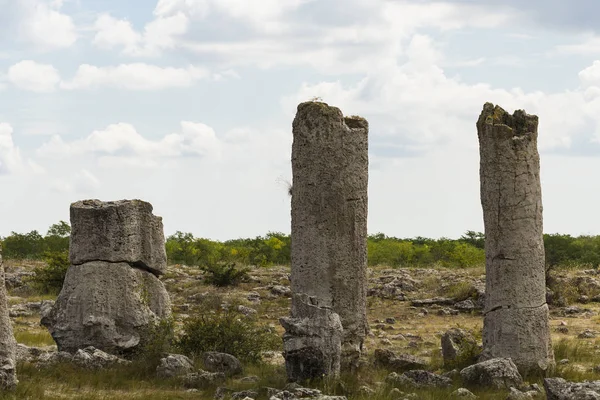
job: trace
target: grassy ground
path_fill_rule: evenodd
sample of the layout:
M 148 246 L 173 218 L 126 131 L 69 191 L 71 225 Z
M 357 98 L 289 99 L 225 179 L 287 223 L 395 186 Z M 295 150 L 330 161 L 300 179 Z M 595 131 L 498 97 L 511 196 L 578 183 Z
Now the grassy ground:
M 152 367 L 140 362 L 100 371 L 86 371 L 66 364 L 40 369 L 26 363 L 19 363 L 18 368 L 19 385 L 15 393 L 0 395 L 1 399 L 212 399 L 216 388 L 212 387 L 190 392 L 176 380 L 156 379 Z M 480 337 L 483 317 L 477 312 L 448 316 L 438 315 L 435 307 L 426 309 L 411 307 L 410 302 L 368 297 L 368 317 L 373 333 L 366 339 L 367 359 L 371 359 L 375 348 L 386 348 L 397 352 L 415 354 L 428 360 L 432 371 L 444 372 L 440 351 L 440 336 L 449 328 L 458 327 L 468 330 Z M 277 320 L 289 314 L 290 298 L 271 296 L 265 286 L 269 284 L 288 285 L 289 268 L 267 268 L 251 272 L 256 281 L 233 288 L 218 289 L 203 284 L 198 269 L 178 267 L 172 269 L 163 279 L 173 299 L 177 322 L 211 304 L 212 308 L 223 303 L 239 303 L 256 309 L 260 323 L 274 326 L 279 334 L 284 333 Z M 600 306 L 593 303 L 580 306 L 592 311 L 592 317 L 566 317 L 553 314 L 551 321 L 552 336 L 557 360 L 568 359 L 568 363 L 558 365 L 554 374 L 570 380 L 600 379 L 600 375 L 594 367 L 600 365 L 600 339 L 580 339 L 576 336 L 586 329 L 597 329 L 599 321 Z M 352 399 L 393 399 L 389 395 L 392 388 L 383 382 L 389 371 L 373 368 L 370 363 L 354 374 L 342 376 L 339 381 L 313 382 L 312 386 L 322 389 L 325 393 L 345 395 Z M 482 277 L 483 269 L 459 270 L 460 276 L 449 284 L 438 270 L 432 269 L 427 272 L 418 272 L 421 285 L 419 291 L 410 295 L 415 298 L 439 296 L 466 297 L 469 289 L 462 279 Z M 245 376 L 258 376 L 258 382 L 246 384 L 232 378 L 222 385 L 235 390 L 257 389 L 263 387 L 283 388 L 286 383 L 285 370 L 281 362 L 246 366 Z M 45 346 L 54 344 L 46 329 L 39 325 L 39 315 L 12 319 L 17 342 L 30 346 Z M 447 399 L 456 387 L 444 390 L 408 391 L 417 393 L 419 400 Z M 473 388 L 473 392 L 485 399 L 506 399 L 506 391 L 483 391 Z M 46 300 L 48 296 L 12 296 L 9 304 Z M 260 305 L 247 301 L 248 291 L 258 291 L 261 297 Z M 368 395 L 360 395 L 360 386 L 367 386 L 376 392 Z M 568 333 L 559 333 L 554 329 L 561 325 L 567 325 Z M 381 324 L 385 319 L 392 317 L 398 322 L 392 324 Z M 385 272 L 384 268 L 375 268 L 371 277 Z M 259 399 L 268 398 L 262 392 Z

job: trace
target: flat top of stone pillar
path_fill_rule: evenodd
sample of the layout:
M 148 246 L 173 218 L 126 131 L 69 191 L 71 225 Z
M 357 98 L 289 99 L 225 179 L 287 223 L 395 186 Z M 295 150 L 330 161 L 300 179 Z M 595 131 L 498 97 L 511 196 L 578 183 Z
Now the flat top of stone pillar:
M 96 199 L 87 199 L 78 201 L 71 204 L 71 208 L 79 208 L 96 209 L 116 207 L 130 205 L 139 206 L 143 208 L 148 208 L 150 212 L 153 210 L 153 206 L 148 202 L 143 201 L 138 199 L 128 200 L 107 201 L 103 201 Z
M 308 101 L 299 104 L 297 108 L 297 117 L 300 116 L 317 115 L 320 117 L 330 118 L 332 117 L 344 122 L 347 127 L 351 130 L 358 129 L 368 129 L 368 121 L 362 117 L 354 115 L 344 117 L 342 111 L 337 107 L 328 105 L 327 103 L 320 101 Z
M 480 127 L 484 124 L 491 125 L 502 125 L 512 130 L 514 136 L 521 136 L 531 134 L 537 131 L 538 121 L 538 116 L 528 114 L 523 110 L 517 110 L 511 115 L 499 106 L 488 102 L 484 104 L 482 112 L 477 123 L 478 127 Z

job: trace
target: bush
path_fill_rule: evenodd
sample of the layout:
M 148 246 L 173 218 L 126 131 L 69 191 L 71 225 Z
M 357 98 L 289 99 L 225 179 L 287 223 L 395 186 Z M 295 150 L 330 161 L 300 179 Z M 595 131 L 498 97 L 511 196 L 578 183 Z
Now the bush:
M 140 344 L 140 348 L 136 350 L 135 358 L 148 373 L 154 374 L 156 368 L 163 357 L 170 352 L 175 343 L 174 322 L 173 318 L 164 318 L 155 324 L 148 326 L 142 336 L 146 339 Z
M 238 268 L 235 263 L 216 263 L 201 268 L 206 273 L 205 278 L 206 283 L 219 287 L 233 286 L 237 285 L 241 282 L 248 279 L 248 268 Z
M 28 278 L 28 281 L 35 290 L 42 294 L 58 294 L 62 288 L 67 271 L 70 265 L 68 251 L 63 251 L 59 252 L 49 252 L 45 253 L 44 257 L 46 265 L 34 268 L 34 275 Z
M 257 362 L 261 360 L 261 352 L 278 349 L 281 345 L 281 339 L 268 327 L 258 325 L 256 320 L 242 315 L 229 309 L 230 310 L 214 313 L 204 311 L 197 317 L 191 318 L 184 322 L 182 334 L 176 344 L 183 353 L 191 357 L 197 357 L 207 351 L 212 351 L 228 353 L 243 361 L 252 362 Z

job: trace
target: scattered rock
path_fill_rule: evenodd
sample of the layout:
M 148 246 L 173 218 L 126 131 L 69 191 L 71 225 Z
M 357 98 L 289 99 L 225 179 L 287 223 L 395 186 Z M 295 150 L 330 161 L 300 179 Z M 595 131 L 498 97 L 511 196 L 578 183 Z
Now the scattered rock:
M 473 400 L 477 399 L 477 396 L 467 389 L 465 388 L 459 388 L 450 394 L 452 400 L 453 399 L 462 399 Z
M 411 303 L 412 306 L 419 307 L 431 305 L 443 305 L 450 306 L 455 304 L 456 300 L 452 298 L 437 297 L 435 298 L 415 300 L 412 300 Z
M 203 357 L 204 367 L 210 372 L 219 372 L 223 373 L 227 376 L 233 376 L 241 374 L 243 370 L 241 362 L 235 357 L 229 354 L 224 353 L 212 352 L 204 352 Z
M 80 367 L 88 369 L 100 369 L 113 366 L 119 364 L 128 364 L 131 362 L 128 361 L 95 348 L 92 345 L 84 349 L 80 349 L 73 355 L 72 360 L 73 363 Z
M 509 388 L 509 393 L 506 399 L 507 400 L 525 400 L 534 399 L 534 397 L 528 392 L 523 392 L 513 387 Z
M 586 329 L 578 335 L 578 338 L 583 339 L 587 339 L 596 338 L 597 336 L 597 332 L 589 329 Z
M 201 388 L 225 381 L 226 378 L 224 373 L 219 372 L 213 373 L 205 371 L 197 371 L 199 372 L 190 373 L 182 377 L 183 385 L 187 388 Z
M 495 358 L 472 365 L 463 369 L 460 373 L 462 378 L 466 384 L 501 389 L 507 389 L 511 387 L 519 387 L 523 384 L 523 380 L 515 365 L 510 358 Z
M 394 371 L 404 371 L 414 369 L 423 369 L 427 367 L 427 363 L 424 359 L 408 354 L 403 354 L 397 355 L 389 349 L 375 349 L 375 364 Z
M 450 378 L 440 375 L 435 374 L 424 370 L 411 370 L 402 374 L 414 382 L 416 387 L 431 388 L 433 387 L 438 388 L 448 387 L 452 385 L 452 381 Z
M 467 312 L 473 311 L 477 308 L 475 304 L 471 299 L 466 299 L 468 300 L 461 301 L 454 304 L 454 308 L 460 311 Z
M 252 308 L 241 305 L 238 305 L 237 310 L 242 314 L 246 316 L 254 315 L 257 314 L 257 310 L 256 310 Z
M 547 396 L 547 400 L 600 400 L 600 381 L 588 381 L 577 383 L 569 382 L 562 378 L 546 378 L 544 381 L 544 387 Z
M 444 365 L 453 365 L 459 361 L 464 361 L 473 356 L 477 350 L 477 343 L 474 337 L 468 332 L 459 328 L 451 328 L 442 335 L 441 340 L 442 355 L 444 361 Z
M 177 376 L 185 375 L 193 372 L 194 368 L 193 362 L 189 358 L 184 355 L 176 354 L 170 354 L 166 357 L 161 359 L 156 369 L 157 376 L 161 378 L 169 378 Z

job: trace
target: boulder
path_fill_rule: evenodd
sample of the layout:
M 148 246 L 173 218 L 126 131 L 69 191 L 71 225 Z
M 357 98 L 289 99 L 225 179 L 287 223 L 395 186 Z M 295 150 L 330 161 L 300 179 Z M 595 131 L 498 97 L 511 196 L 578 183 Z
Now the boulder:
M 467 361 L 475 356 L 478 351 L 478 346 L 474 337 L 468 332 L 459 328 L 451 328 L 442 335 L 441 340 L 442 355 L 445 366 L 452 366 L 463 361 Z
M 411 370 L 404 373 L 403 375 L 415 382 L 416 386 L 422 388 L 440 388 L 449 387 L 452 385 L 452 381 L 450 378 L 423 370 Z
M 165 357 L 159 360 L 159 364 L 156 369 L 157 376 L 161 378 L 170 378 L 174 377 L 188 374 L 194 372 L 194 367 L 193 363 L 189 358 L 184 355 L 176 354 L 170 354 Z
M 48 328 L 58 346 L 58 350 L 73 353 L 80 349 L 92 346 L 113 354 L 121 354 L 128 353 L 142 343 L 147 330 L 161 319 L 169 317 L 171 312 L 169 296 L 162 283 L 151 273 L 131 267 L 125 263 L 113 263 L 98 261 L 79 265 L 73 265 L 68 269 L 62 289 L 52 309 L 43 316 L 41 323 Z
M 465 384 L 477 386 L 489 387 L 499 389 L 507 389 L 511 387 L 519 387 L 523 384 L 523 380 L 516 366 L 510 358 L 495 358 L 472 365 L 461 370 L 460 374 Z
M 375 349 L 375 365 L 383 367 L 398 372 L 414 369 L 422 369 L 427 367 L 427 363 L 424 359 L 408 354 L 404 354 L 396 355 L 393 351 L 386 349 Z
M 569 382 L 562 378 L 546 378 L 544 381 L 544 388 L 546 392 L 547 400 L 600 400 L 600 381 L 586 381 L 579 383 Z
M 190 373 L 182 377 L 184 387 L 189 388 L 202 388 L 216 384 L 225 381 L 226 378 L 224 374 L 219 372 L 215 373 L 204 371 L 197 371 L 199 372 Z
M 243 370 L 242 364 L 237 358 L 232 355 L 224 353 L 214 352 L 205 352 L 203 355 L 204 368 L 210 372 L 221 372 L 228 376 L 233 376 L 242 374 Z
M 152 214 L 153 208 L 151 204 L 140 200 L 125 200 L 106 202 L 95 200 L 83 200 L 71 204 L 70 211 L 71 224 L 72 228 L 70 242 L 70 262 L 74 265 L 78 265 L 93 261 L 105 261 L 115 263 L 124 262 L 136 267 L 147 270 L 157 275 L 162 274 L 166 271 L 167 263 L 162 218 Z

